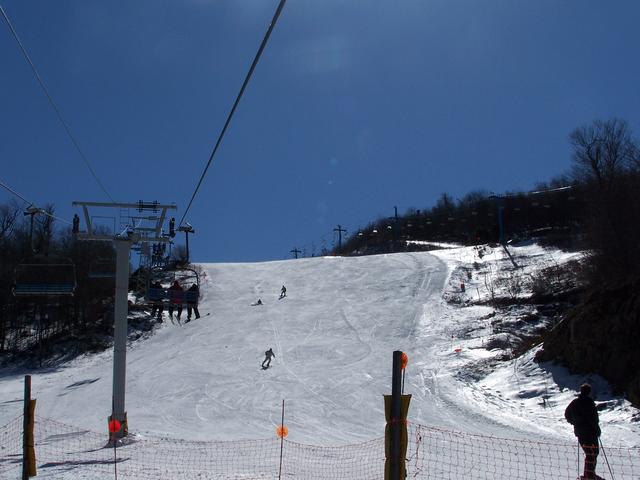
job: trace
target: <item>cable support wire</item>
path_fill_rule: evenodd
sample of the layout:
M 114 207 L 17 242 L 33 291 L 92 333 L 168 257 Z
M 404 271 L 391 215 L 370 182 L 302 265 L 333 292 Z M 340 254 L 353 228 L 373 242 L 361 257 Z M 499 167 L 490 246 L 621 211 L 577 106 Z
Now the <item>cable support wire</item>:
M 23 55 L 29 64 L 39 84 L 46 96 L 55 113 L 72 143 L 87 167 L 94 178 L 102 190 L 111 201 L 115 204 L 115 201 L 108 192 L 98 177 L 87 158 L 80 147 L 70 128 L 62 116 L 60 111 L 49 92 L 36 67 L 25 48 L 11 22 L 7 14 L 0 4 L 0 10 L 11 32 Z
M 0 179 L 0 185 L 8 191 L 30 205 L 35 206 L 35 203 L 27 199 L 23 196 L 14 190 L 6 184 Z M 72 222 L 62 218 L 58 217 L 43 209 L 39 209 L 41 213 L 65 223 L 72 224 Z
M 6 184 L 1 180 L 0 181 L 0 186 L 1 186 L 11 193 L 19 198 L 25 202 L 29 204 L 33 204 L 34 203 L 27 199 L 19 193 L 14 190 Z
M 254 58 L 250 68 L 244 80 L 240 90 L 229 113 L 211 154 L 198 182 L 185 211 L 178 225 L 181 226 L 189 211 L 210 166 L 217 151 L 228 128 L 232 118 L 256 67 L 285 4 L 286 0 L 280 0 L 276 11 Z

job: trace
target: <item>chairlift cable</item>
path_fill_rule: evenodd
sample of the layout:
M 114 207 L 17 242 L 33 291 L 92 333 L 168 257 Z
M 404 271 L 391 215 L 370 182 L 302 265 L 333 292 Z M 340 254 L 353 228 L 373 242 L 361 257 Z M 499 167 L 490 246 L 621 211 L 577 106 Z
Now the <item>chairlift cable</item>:
M 35 205 L 35 203 L 27 199 L 0 180 L 0 186 L 1 186 L 14 195 L 18 197 L 25 202 L 31 205 Z M 72 224 L 72 222 L 62 218 L 58 217 L 43 209 L 40 209 L 40 213 L 44 214 L 52 218 L 56 219 L 65 223 Z
M 40 75 L 29 55 L 22 43 L 7 14 L 0 4 L 0 10 L 9 28 L 23 55 L 29 64 L 38 82 L 45 94 L 50 104 L 54 110 L 59 120 L 71 141 L 89 170 L 96 181 L 102 190 L 111 201 L 111 202 L 116 203 L 104 186 L 98 177 L 87 158 L 83 152 L 65 120 L 49 92 Z
M 278 6 L 251 65 L 233 105 L 229 113 L 206 165 L 202 173 L 187 207 L 178 225 L 181 226 L 188 213 L 218 149 L 226 132 L 237 107 L 249 82 L 272 32 L 284 6 L 286 0 L 280 0 Z
M 4 183 L 1 179 L 0 182 L 0 186 L 1 186 L 14 195 L 18 197 L 25 202 L 32 205 L 35 204 L 23 196 Z
M 50 213 L 43 209 L 40 209 L 40 213 L 41 213 L 52 218 L 68 224 L 72 226 L 72 222 L 62 218 L 56 216 Z

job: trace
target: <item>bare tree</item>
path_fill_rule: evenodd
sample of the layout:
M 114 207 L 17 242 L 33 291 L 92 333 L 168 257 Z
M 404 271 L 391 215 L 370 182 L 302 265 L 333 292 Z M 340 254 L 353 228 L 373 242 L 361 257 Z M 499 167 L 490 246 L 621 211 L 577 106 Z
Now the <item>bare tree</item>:
M 185 266 L 189 264 L 189 259 L 187 254 L 186 245 L 175 245 L 172 251 L 171 258 L 172 262 L 177 266 Z
M 638 147 L 626 122 L 618 119 L 604 121 L 598 120 L 587 126 L 580 127 L 570 134 L 570 139 L 573 150 L 573 173 L 577 181 L 584 184 L 590 196 L 590 210 L 591 214 L 588 239 L 590 248 L 595 252 L 596 273 L 601 279 L 606 278 L 614 279 L 626 276 L 637 269 L 639 262 L 639 248 L 637 244 L 640 204 L 637 193 L 638 189 Z
M 0 205 L 0 241 L 4 241 L 10 237 L 16 224 L 18 216 L 21 212 L 20 206 L 14 201 L 13 201 L 8 204 L 4 204 Z
M 632 147 L 631 150 L 630 154 L 631 158 L 631 166 L 633 170 L 637 173 L 640 173 L 640 146 L 637 141 L 636 141 Z
M 444 191 L 438 199 L 434 210 L 440 210 L 445 213 L 449 212 L 454 208 L 455 204 L 452 196 Z
M 601 194 L 606 194 L 612 190 L 617 177 L 626 170 L 633 168 L 634 164 L 638 162 L 638 148 L 632 137 L 626 121 L 618 119 L 606 120 L 608 121 L 596 120 L 590 125 L 580 127 L 573 131 L 569 136 L 573 151 L 573 173 L 578 181 L 595 181 Z

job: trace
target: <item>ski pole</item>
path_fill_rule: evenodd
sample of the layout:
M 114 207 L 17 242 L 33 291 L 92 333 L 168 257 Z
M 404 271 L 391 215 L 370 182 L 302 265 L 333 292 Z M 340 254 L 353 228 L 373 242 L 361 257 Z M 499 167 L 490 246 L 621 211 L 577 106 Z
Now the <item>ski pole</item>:
M 581 446 L 579 440 L 577 440 L 578 447 L 577 450 L 577 465 L 578 479 L 580 476 L 580 450 Z
M 607 457 L 606 452 L 602 443 L 601 439 L 599 437 L 600 446 L 601 448 L 610 473 L 612 480 L 614 480 L 614 476 L 610 465 Z

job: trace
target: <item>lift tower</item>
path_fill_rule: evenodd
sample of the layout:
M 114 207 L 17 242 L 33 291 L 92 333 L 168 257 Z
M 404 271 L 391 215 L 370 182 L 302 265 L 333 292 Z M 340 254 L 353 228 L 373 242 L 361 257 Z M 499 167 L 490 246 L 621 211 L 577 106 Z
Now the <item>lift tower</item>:
M 74 232 L 78 240 L 99 241 L 111 241 L 116 249 L 116 269 L 114 323 L 114 350 L 112 412 L 111 419 L 119 421 L 122 426 L 120 430 L 112 435 L 113 442 L 126 435 L 128 430 L 125 406 L 127 324 L 128 308 L 129 260 L 131 245 L 142 243 L 160 243 L 167 242 L 171 239 L 163 233 L 162 227 L 167 216 L 167 210 L 178 208 L 173 204 L 161 204 L 157 202 L 112 203 L 74 201 L 72 205 L 82 207 L 86 227 L 86 231 L 79 231 Z M 119 233 L 107 234 L 94 231 L 93 218 L 89 213 L 89 208 L 104 208 L 135 209 L 141 213 L 146 212 L 148 216 L 135 216 L 135 224 L 127 224 L 123 231 Z

